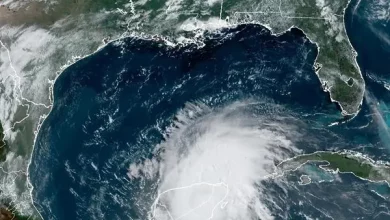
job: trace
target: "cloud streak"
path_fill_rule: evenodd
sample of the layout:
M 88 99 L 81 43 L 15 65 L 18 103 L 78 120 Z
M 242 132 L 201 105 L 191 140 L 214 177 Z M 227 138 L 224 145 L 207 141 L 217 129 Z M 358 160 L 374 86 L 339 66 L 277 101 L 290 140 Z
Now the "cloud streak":
M 173 220 L 184 219 L 189 220 L 212 219 L 216 220 L 229 219 L 273 219 L 271 212 L 262 201 L 263 188 L 261 182 L 274 171 L 274 161 L 282 159 L 298 151 L 287 136 L 291 127 L 266 117 L 254 116 L 247 112 L 246 107 L 247 103 L 237 103 L 223 109 L 217 110 L 211 110 L 204 106 L 194 105 L 189 105 L 176 116 L 176 121 L 167 135 L 167 140 L 155 148 L 161 152 L 156 158 L 149 159 L 141 164 L 130 164 L 129 175 L 130 179 L 158 177 L 158 191 L 151 205 L 149 219 L 162 220 Z

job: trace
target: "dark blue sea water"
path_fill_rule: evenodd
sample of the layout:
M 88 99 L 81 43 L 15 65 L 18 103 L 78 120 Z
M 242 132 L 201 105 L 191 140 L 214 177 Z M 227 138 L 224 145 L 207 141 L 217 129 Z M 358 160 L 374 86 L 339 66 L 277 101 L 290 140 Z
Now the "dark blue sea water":
M 366 1 L 353 1 L 346 13 L 345 20 L 347 33 L 353 46 L 358 53 L 357 61 L 361 70 L 366 83 L 365 104 L 362 109 L 359 119 L 364 120 L 363 117 L 371 120 L 370 126 L 375 127 L 377 131 L 373 128 L 372 131 L 375 131 L 374 139 L 381 140 L 375 148 L 381 148 L 390 149 L 390 139 L 388 127 L 390 126 L 390 117 L 388 109 L 390 102 L 390 91 L 388 86 L 390 82 L 390 22 L 388 18 L 378 18 L 386 9 L 380 6 L 380 1 L 371 3 Z M 382 155 L 384 160 L 388 160 L 388 154 Z M 371 140 L 373 144 L 376 140 Z
M 364 74 L 369 94 L 359 115 L 352 121 L 339 126 L 327 127 L 341 118 L 339 110 L 322 89 L 313 67 L 318 50 L 300 30 L 294 28 L 280 36 L 273 36 L 264 26 L 249 24 L 215 33 L 206 33 L 205 46 L 200 48 L 195 45 L 168 47 L 162 41 L 128 38 L 114 42 L 92 55 L 79 61 L 65 70 L 56 81 L 54 88 L 54 105 L 50 114 L 43 124 L 37 138 L 29 172 L 32 185 L 34 202 L 45 219 L 145 219 L 150 207 L 150 199 L 157 191 L 154 180 L 132 180 L 127 177 L 129 164 L 153 157 L 155 147 L 167 138 L 164 133 L 187 103 L 201 103 L 212 109 L 218 109 L 238 101 L 251 100 L 260 104 L 262 110 L 257 110 L 252 114 L 280 115 L 297 118 L 299 133 L 307 138 L 293 141 L 303 153 L 318 150 L 354 149 L 368 154 L 376 159 L 387 160 L 390 151 L 386 142 L 387 129 L 386 104 L 390 102 L 388 92 L 377 79 L 388 79 L 386 68 L 389 50 L 384 46 L 378 46 L 374 35 L 362 34 L 365 19 L 351 14 L 351 6 L 345 15 L 348 33 L 351 37 L 352 44 L 359 53 L 358 60 Z M 372 192 L 374 186 L 351 175 L 334 175 L 332 181 L 323 181 L 303 186 L 295 180 L 300 171 L 287 177 L 288 184 L 268 180 L 263 183 L 269 187 L 265 202 L 277 219 L 303 219 L 307 216 L 322 219 L 344 219 L 348 217 L 367 219 L 387 219 L 389 215 L 379 213 L 388 211 L 389 201 Z M 377 108 L 382 118 L 377 118 L 372 113 Z M 381 54 L 381 58 L 372 59 L 373 54 Z M 374 105 L 372 100 L 381 101 L 381 105 Z M 378 78 L 370 80 L 370 74 Z M 380 123 L 384 117 L 385 125 Z

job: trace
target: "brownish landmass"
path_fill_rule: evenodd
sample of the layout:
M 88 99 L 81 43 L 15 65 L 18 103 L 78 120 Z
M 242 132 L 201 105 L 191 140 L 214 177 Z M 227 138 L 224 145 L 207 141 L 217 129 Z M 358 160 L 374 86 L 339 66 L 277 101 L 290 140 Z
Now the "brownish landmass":
M 44 75 L 49 79 L 53 79 L 62 66 L 71 60 L 73 56 L 84 55 L 91 53 L 99 47 L 104 37 L 113 36 L 118 36 L 123 33 L 123 26 L 119 26 L 117 22 L 125 17 L 116 10 L 129 0 L 63 0 L 55 1 L 15 0 L 11 6 L 0 0 L 0 38 L 1 42 L 0 49 L 1 56 L 0 67 L 7 70 L 0 73 L 22 76 L 26 85 L 21 85 L 22 88 L 31 88 L 34 81 L 42 81 L 42 95 L 33 95 L 41 97 L 49 94 L 49 84 L 46 80 L 42 80 L 37 76 Z M 39 215 L 31 203 L 29 196 L 29 191 L 27 178 L 23 173 L 27 173 L 28 161 L 32 152 L 35 133 L 39 120 L 39 116 L 47 114 L 50 109 L 45 106 L 50 106 L 49 100 L 45 97 L 36 101 L 29 91 L 22 91 L 23 98 L 32 102 L 21 101 L 13 115 L 2 119 L 0 123 L 0 156 L 1 170 L 0 177 L 2 184 L 0 184 L 0 219 L 11 219 L 9 213 L 16 215 L 12 219 L 22 220 L 27 219 L 40 219 Z M 12 125 L 13 138 L 4 140 L 4 130 L 10 127 L 5 125 L 5 120 Z M 17 102 L 12 100 L 3 92 L 8 85 L 2 83 L 0 97 L 5 97 L 6 101 Z M 10 203 L 15 204 L 12 208 L 2 210 Z M 22 94 L 14 94 L 10 97 L 18 97 Z M 11 68 L 12 63 L 16 69 Z M 12 77 L 8 79 L 15 82 Z M 11 57 L 7 57 L 7 51 Z
M 8 48 L 17 45 L 19 36 L 24 29 L 34 29 L 25 32 L 23 37 L 37 41 L 41 40 L 39 33 L 36 38 L 31 37 L 36 29 L 39 31 L 50 32 L 47 43 L 53 47 L 41 46 L 36 48 L 38 58 L 29 58 L 30 44 L 21 46 L 26 55 L 24 59 L 31 59 L 29 63 L 23 66 L 19 64 L 17 69 L 21 71 L 20 75 L 33 79 L 38 75 L 44 75 L 49 79 L 53 79 L 52 73 L 59 71 L 61 66 L 70 60 L 73 55 L 77 56 L 89 54 L 96 50 L 104 38 L 110 36 L 114 39 L 122 34 L 125 30 L 173 36 L 177 27 L 185 20 L 196 15 L 197 19 L 206 21 L 210 16 L 224 18 L 229 16 L 230 18 L 244 16 L 259 23 L 269 24 L 275 32 L 282 32 L 293 26 L 299 27 L 321 48 L 316 65 L 316 71 L 322 82 L 329 82 L 327 87 L 336 101 L 340 101 L 347 113 L 351 114 L 357 112 L 364 88 L 364 83 L 356 64 L 352 48 L 347 40 L 343 24 L 343 12 L 349 0 L 327 1 L 326 5 L 318 6 L 318 1 L 308 0 L 297 1 L 281 0 L 261 0 L 250 4 L 246 1 L 224 0 L 222 5 L 216 4 L 211 7 L 212 13 L 208 12 L 210 6 L 206 3 L 199 3 L 191 1 L 176 7 L 171 7 L 168 3 L 173 1 L 150 0 L 145 2 L 136 1 L 132 7 L 124 5 L 134 2 L 129 0 L 67 0 L 49 1 L 23 0 L 23 5 L 15 8 L 0 5 L 0 27 L 3 33 L 1 38 Z M 19 106 L 17 112 L 10 121 L 14 124 L 13 129 L 18 132 L 14 140 L 2 141 L 4 128 L 0 127 L 0 162 L 5 160 L 8 153 L 8 162 L 12 169 L 27 171 L 27 163 L 17 164 L 11 154 L 17 157 L 30 158 L 34 138 L 34 134 L 39 116 L 32 115 L 21 123 L 15 123 L 28 114 L 24 106 Z M 0 176 L 3 183 L 7 178 L 15 180 L 15 190 L 21 195 L 7 194 L 14 203 L 29 203 L 27 182 L 24 175 L 13 174 L 12 176 Z M 28 218 L 18 214 L 36 212 L 20 206 L 14 209 L 1 210 L 4 200 L 0 202 L 0 219 L 10 219 L 8 213 L 15 214 L 14 219 L 23 220 Z M 47 109 L 41 110 L 41 106 L 30 105 L 30 112 L 46 113 Z M 24 94 L 31 99 L 28 93 L 36 95 L 35 90 L 25 89 Z M 7 34 L 7 27 L 16 27 L 17 31 Z M 13 55 L 17 63 L 18 58 L 25 54 L 16 54 L 18 47 Z M 41 66 L 53 66 L 48 72 Z M 128 14 L 118 13 L 118 9 L 125 10 Z M 99 20 L 96 14 L 103 15 L 104 19 Z M 38 219 L 40 215 L 33 215 L 34 219 Z M 42 84 L 46 91 L 50 90 Z M 244 20 L 237 19 L 238 23 Z
M 50 4 L 43 1 L 36 2 L 34 1 L 28 3 L 20 8 L 16 9 L 8 8 L 10 7 L 4 5 L 0 6 L 0 26 L 6 25 L 13 26 L 18 26 L 23 25 L 27 26 L 32 25 L 38 25 L 42 27 L 48 27 L 53 24 L 57 21 L 66 18 L 67 16 L 85 14 L 97 12 L 102 10 L 111 10 L 116 8 L 118 1 L 104 1 L 82 0 L 62 0 L 54 4 Z
M 17 220 L 12 213 L 12 212 L 5 208 L 0 208 L 0 220 L 10 220 L 14 219 Z
M 43 9 L 43 2 L 32 2 L 25 6 L 19 9 L 11 9 L 4 5 L 0 7 L 0 26 L 5 25 L 13 26 L 24 25 L 29 25 L 41 23 L 42 24 L 49 25 L 53 23 L 55 17 L 45 13 Z

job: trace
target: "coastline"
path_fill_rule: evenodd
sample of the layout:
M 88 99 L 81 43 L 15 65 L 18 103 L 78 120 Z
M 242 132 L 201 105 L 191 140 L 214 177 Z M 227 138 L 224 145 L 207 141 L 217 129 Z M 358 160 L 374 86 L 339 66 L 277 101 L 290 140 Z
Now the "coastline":
M 119 42 L 122 40 L 129 38 L 136 38 L 146 40 L 154 40 L 164 42 L 167 47 L 180 47 L 189 45 L 193 44 L 198 45 L 202 45 L 203 37 L 192 39 L 190 39 L 194 41 L 188 43 L 178 42 L 173 40 L 166 36 L 158 34 L 153 34 L 153 35 L 141 32 L 139 33 L 131 32 L 133 33 L 125 33 L 118 38 L 105 41 L 93 52 L 89 54 L 82 56 L 75 56 L 65 64 L 61 68 L 56 75 L 55 79 L 51 83 L 49 90 L 50 92 L 49 96 L 51 101 L 51 105 L 53 105 L 55 101 L 54 99 L 53 88 L 57 80 L 65 70 L 79 61 L 97 53 L 109 44 Z M 316 45 L 318 52 L 316 56 L 315 61 L 313 64 L 313 68 L 314 70 L 317 64 L 318 66 L 317 59 L 320 52 L 320 48 L 319 44 L 308 37 L 307 33 L 302 29 L 296 26 L 292 26 L 286 30 L 282 32 L 275 32 L 272 28 L 265 24 L 258 22 L 242 22 L 244 23 L 231 24 L 221 27 L 231 29 L 240 25 L 244 25 L 251 24 L 260 25 L 270 31 L 272 36 L 279 36 L 284 34 L 288 32 L 293 28 L 299 29 L 311 43 Z M 32 148 L 32 153 L 30 156 L 27 168 L 27 173 L 30 167 L 32 157 L 34 152 L 35 144 L 37 138 L 41 127 L 53 109 L 51 108 L 47 115 L 40 115 L 39 122 L 37 128 L 34 133 L 34 144 Z M 330 94 L 331 101 L 335 103 L 341 108 L 341 112 L 343 116 L 354 116 L 348 120 L 352 120 L 359 112 L 355 112 L 350 114 L 346 114 L 343 109 L 339 102 L 333 99 Z M 34 189 L 31 183 L 29 175 L 27 175 L 28 184 L 30 188 L 30 195 L 32 204 L 36 209 L 32 195 L 32 192 Z M 326 89 L 322 90 L 327 93 L 330 93 L 330 91 Z M 360 105 L 364 99 L 362 97 Z M 350 47 L 354 50 L 352 46 Z
M 281 60 L 285 57 L 292 60 L 299 60 L 298 62 L 303 65 L 305 65 L 301 67 L 303 68 L 305 73 L 309 73 L 310 77 L 309 81 L 311 82 L 309 88 L 310 91 L 315 91 L 315 94 L 319 94 L 321 98 L 323 94 L 321 91 L 317 86 L 321 85 L 317 82 L 316 76 L 314 76 L 314 73 L 312 69 L 312 63 L 314 62 L 315 54 L 317 51 L 315 45 L 310 43 L 302 32 L 297 29 L 291 29 L 291 33 L 287 33 L 286 35 L 281 38 L 277 39 L 280 40 L 280 45 L 282 49 L 284 48 L 289 49 L 285 52 L 292 51 L 287 54 L 293 55 L 298 54 L 300 58 L 303 54 L 302 58 L 296 59 L 291 56 L 287 56 L 286 53 L 277 53 L 276 57 L 280 57 Z M 264 39 L 260 37 L 263 35 L 266 36 L 265 40 L 261 42 L 265 42 L 264 44 L 268 43 L 272 43 L 275 38 L 277 37 L 271 36 L 271 32 L 263 26 L 259 26 L 258 24 L 253 25 L 249 25 L 249 27 L 244 25 L 240 28 L 237 30 L 245 30 L 242 33 L 235 38 L 233 39 L 239 39 L 243 37 L 243 39 L 246 39 L 247 34 L 245 33 L 254 33 L 254 35 L 251 34 L 250 36 L 259 36 L 260 38 L 256 37 L 252 37 L 250 42 L 254 42 L 258 41 L 260 39 Z M 63 93 L 58 91 L 66 91 L 62 89 L 57 89 L 60 87 L 65 88 L 73 88 L 68 86 L 64 87 L 65 86 L 61 86 L 58 85 L 62 85 L 62 79 L 67 78 L 65 79 L 69 80 L 69 78 L 71 83 L 72 79 L 79 78 L 76 76 L 83 76 L 83 71 L 72 71 L 75 70 L 80 70 L 82 69 L 79 65 L 78 67 L 71 70 L 67 68 L 66 67 L 67 72 L 63 72 L 55 79 L 57 79 L 55 84 L 54 85 L 59 87 L 56 87 L 51 91 L 54 92 L 53 97 L 55 94 L 54 100 L 54 104 L 60 103 L 58 98 L 60 94 L 66 94 L 68 93 Z M 33 183 L 34 183 L 35 186 L 39 186 L 40 182 L 40 172 L 39 168 L 41 165 L 43 170 L 44 169 L 49 171 L 51 166 L 42 166 L 44 164 L 51 164 L 50 159 L 48 160 L 44 160 L 36 159 L 40 157 L 35 156 L 33 161 L 30 160 L 30 165 L 33 165 L 29 168 L 34 170 L 30 170 L 31 179 L 28 180 Z M 38 152 L 42 152 L 42 149 L 50 149 L 51 146 L 56 143 L 52 143 L 48 145 L 44 144 L 49 142 L 40 138 L 41 137 L 45 136 L 45 133 L 41 132 L 43 131 L 47 131 L 48 127 L 47 125 L 50 123 L 56 122 L 56 120 L 51 120 L 54 118 L 52 117 L 47 117 L 46 119 L 42 119 L 41 127 L 40 132 L 39 132 L 41 136 L 37 136 L 35 139 L 35 149 L 34 153 Z M 46 188 L 42 186 L 43 187 L 37 187 L 34 192 L 32 188 L 31 191 L 37 200 L 32 200 L 33 202 L 36 201 L 42 202 L 42 199 L 46 199 L 45 198 L 46 194 L 44 191 L 49 192 L 51 191 L 46 190 L 51 188 Z M 120 51 L 123 51 L 123 48 L 130 48 L 125 46 L 124 47 L 120 46 L 122 45 L 120 41 L 118 43 L 114 43 L 114 45 L 109 46 L 112 47 L 116 47 L 118 51 L 117 55 L 113 55 L 102 52 L 101 54 L 105 54 L 106 58 L 110 56 L 117 57 L 121 57 L 121 59 L 127 59 L 126 56 L 122 56 L 123 54 L 121 55 Z M 288 65 L 290 71 L 286 72 L 282 70 L 287 70 L 285 69 L 277 71 L 283 76 L 288 76 L 294 78 L 295 78 L 295 75 L 288 74 L 291 70 L 293 73 L 295 68 L 291 67 L 293 66 Z M 210 48 L 216 48 L 212 45 L 219 45 L 214 43 L 215 42 L 221 42 L 220 39 L 221 38 L 226 35 L 217 35 L 220 37 L 214 38 L 219 41 L 215 41 L 213 37 L 211 37 L 211 44 L 207 44 L 212 47 Z M 269 58 L 264 59 L 266 60 L 265 63 L 268 60 L 278 59 L 280 58 L 275 58 L 275 56 L 271 56 L 272 55 L 276 55 L 273 51 L 272 46 L 269 50 L 271 54 Z M 253 46 L 253 50 L 254 52 L 258 51 L 261 52 L 262 50 L 258 48 L 262 47 L 254 46 Z M 299 85 L 307 85 L 305 84 L 300 84 L 306 82 L 307 79 L 303 79 L 299 78 L 298 81 L 301 82 Z M 56 162 L 52 163 L 54 164 L 58 164 L 58 166 L 63 166 L 64 162 L 61 158 L 60 163 Z M 41 213 L 45 216 L 47 209 L 47 205 L 45 209 L 41 209 Z M 34 154 L 35 155 L 50 155 L 50 151 L 44 151 L 48 153 L 40 154 L 42 153 Z M 285 45 L 284 43 L 285 41 L 290 42 L 289 39 L 291 39 L 292 44 Z M 190 48 L 195 50 L 196 51 L 196 45 L 198 44 L 193 44 L 194 46 L 190 46 Z M 170 46 L 163 45 L 161 47 L 165 52 L 164 48 L 165 50 L 168 46 L 170 49 Z M 147 45 L 148 42 L 153 41 L 155 40 L 151 39 L 146 42 L 143 42 L 144 45 Z M 307 57 L 303 55 L 306 54 L 307 51 L 310 54 L 308 59 L 306 59 Z M 255 61 L 250 63 L 255 67 L 257 66 Z M 96 61 L 94 62 L 94 59 L 87 59 L 93 62 L 91 62 L 91 63 L 96 63 Z M 86 76 L 93 76 L 89 79 L 94 79 L 96 78 L 92 75 L 88 75 Z M 133 40 L 128 38 L 127 42 L 132 42 Z M 246 30 L 255 30 L 257 31 L 246 32 Z M 53 207 L 61 208 L 54 205 L 53 206 L 52 210 L 56 209 Z M 56 112 L 55 115 L 62 117 L 61 116 L 61 115 Z M 59 109 L 58 106 L 54 106 L 54 110 L 55 109 Z M 70 73 L 72 72 L 75 74 L 70 75 L 65 73 Z M 260 73 L 259 78 L 263 79 L 262 75 Z M 270 71 L 267 73 L 271 74 L 275 71 Z M 60 157 L 66 159 L 67 157 L 65 154 L 64 157 Z M 240 57 L 241 52 L 236 55 Z M 92 73 L 95 71 L 88 71 L 88 73 Z M 104 74 L 97 74 L 100 76 L 104 76 Z M 297 66 L 294 65 L 294 67 L 298 67 L 298 69 L 301 65 Z M 286 83 L 286 86 L 287 84 L 289 89 L 290 84 Z M 56 204 L 55 201 L 58 201 L 56 200 L 58 199 L 54 200 L 53 204 Z M 85 64 L 89 62 L 79 62 Z M 55 110 L 52 112 L 50 112 L 54 115 Z M 54 129 L 53 124 L 51 125 L 52 129 Z M 112 86 L 109 88 L 116 88 L 116 86 L 112 87 Z M 95 81 L 94 83 L 96 86 L 96 81 L 94 80 L 91 81 Z M 64 147 L 66 148 L 67 145 L 65 143 Z M 153 43 L 156 44 L 160 45 L 162 44 L 157 43 Z M 225 56 L 221 55 L 221 59 Z M 108 146 L 107 150 L 111 150 Z M 46 185 L 48 185 L 52 183 L 53 182 L 47 182 L 50 183 Z M 162 43 L 162 40 L 157 41 Z M 297 99 L 301 100 L 302 99 L 297 97 Z M 323 100 L 321 99 L 313 99 L 316 100 Z M 259 43 L 259 45 L 264 45 L 261 43 Z M 112 51 L 109 49 L 105 51 Z M 203 54 L 200 52 L 196 54 Z M 233 80 L 234 85 L 238 85 L 236 83 L 235 84 Z M 255 44 L 251 43 L 250 46 Z M 230 30 L 225 30 L 229 32 L 230 32 Z M 294 50 L 288 50 L 291 49 L 294 48 Z M 105 65 L 109 65 L 106 62 Z M 114 78 L 117 75 L 113 75 Z M 220 81 L 224 83 L 224 80 Z M 297 94 L 301 94 L 299 91 Z M 159 97 L 158 93 L 156 97 Z M 69 110 L 65 110 L 66 113 Z M 84 154 L 87 156 L 88 158 L 88 154 Z M 37 192 L 41 192 L 38 195 Z M 120 65 L 118 68 L 121 69 Z M 305 52 L 301 54 L 304 50 Z M 307 105 L 309 107 L 309 111 L 310 109 L 309 105 Z M 51 198 L 50 196 L 46 198 Z M 37 207 L 39 207 L 40 208 L 41 207 L 37 205 Z M 44 157 L 47 158 L 51 158 L 49 157 Z M 43 161 L 44 162 L 39 162 L 39 161 Z M 132 94 L 136 94 L 138 93 L 134 93 Z M 44 123 L 48 123 L 46 124 L 42 124 Z M 57 176 L 53 176 L 53 178 L 55 177 Z M 302 90 L 297 89 L 300 91 Z M 58 178 L 54 178 L 57 179 L 58 181 Z M 214 36 L 213 33 L 212 36 Z M 160 48 L 160 46 L 157 47 Z M 127 45 L 129 44 L 124 44 Z M 129 51 L 128 49 L 127 52 Z M 65 84 L 68 85 L 70 84 Z M 260 90 L 263 91 L 265 90 Z M 64 148 L 59 148 L 62 149 Z M 47 184 L 42 184 L 45 185 Z
M 349 150 L 342 151 L 334 151 L 336 152 L 328 151 L 316 151 L 312 153 L 299 155 L 284 160 L 278 163 L 275 167 L 277 168 L 285 163 L 293 162 L 301 157 L 308 157 L 313 156 L 319 154 L 334 154 L 340 156 L 351 156 L 356 160 L 360 160 L 364 163 L 368 164 L 373 167 L 377 169 L 383 167 L 387 167 L 390 171 L 390 163 L 383 161 L 375 161 L 366 155 L 362 154 L 362 153 Z M 281 174 L 275 172 L 269 176 L 273 178 L 276 177 L 280 177 L 284 175 L 289 172 L 293 172 L 296 171 L 306 164 L 312 162 L 325 162 L 328 164 L 322 164 L 317 167 L 321 168 L 325 172 L 329 172 L 335 174 L 339 173 L 344 174 L 351 174 L 360 179 L 366 181 L 376 183 L 383 183 L 381 182 L 387 183 L 388 187 L 390 187 L 390 180 L 374 180 L 367 178 L 362 177 L 351 171 L 342 171 L 338 168 L 334 169 L 326 167 L 333 165 L 325 159 L 305 159 L 305 161 L 301 163 L 292 169 L 282 169 Z
M 132 35 L 138 35 L 135 33 L 130 33 L 129 35 L 123 36 L 118 38 L 102 44 L 97 50 L 89 54 L 83 56 L 75 57 L 67 63 L 61 67 L 60 71 L 56 75 L 55 79 L 53 80 L 49 90 L 50 90 L 49 100 L 53 95 L 53 87 L 56 81 L 61 74 L 64 70 L 78 61 L 94 54 L 104 47 L 108 44 L 131 36 Z M 32 148 L 32 152 L 29 158 L 27 169 L 27 174 L 28 172 L 31 161 L 31 158 L 33 153 L 36 139 L 42 125 L 49 114 L 50 114 L 51 110 L 48 113 L 40 116 L 39 119 L 38 125 L 34 132 L 34 140 Z M 292 28 L 296 28 L 302 31 L 309 40 L 316 45 L 319 51 L 316 57 L 316 61 L 314 62 L 313 67 L 314 69 L 317 62 L 318 55 L 320 52 L 320 47 L 317 42 L 312 41 L 305 32 L 305 31 L 300 28 L 292 26 L 288 29 L 283 32 L 275 32 L 269 27 L 265 24 L 253 22 L 263 26 L 270 30 L 272 34 L 277 36 L 284 33 L 288 31 Z M 145 34 L 145 36 L 152 36 L 158 39 L 162 39 L 166 40 L 167 45 L 175 47 L 183 43 L 175 43 L 166 38 L 164 35 L 154 34 L 156 35 L 151 35 Z M 341 108 L 341 112 L 343 116 L 354 116 L 349 120 L 351 120 L 357 115 L 359 111 L 344 115 L 345 111 L 342 107 L 339 102 L 335 100 L 330 96 L 332 102 L 335 102 Z M 28 176 L 28 185 L 31 187 L 30 196 L 33 189 Z M 330 93 L 330 91 L 324 88 L 324 92 Z M 359 104 L 362 105 L 363 100 L 363 96 Z M 361 75 L 361 71 L 359 65 L 356 64 L 358 67 Z M 351 1 L 349 0 L 347 8 Z M 51 100 L 51 101 L 53 105 L 54 100 Z M 356 63 L 356 55 L 354 59 Z M 347 38 L 349 43 L 350 43 L 349 38 Z M 353 50 L 352 44 L 350 45 Z M 141 37 L 143 33 L 140 33 Z M 233 25 L 238 25 L 237 23 Z M 345 27 L 345 22 L 344 25 Z M 318 73 L 317 76 L 318 78 Z

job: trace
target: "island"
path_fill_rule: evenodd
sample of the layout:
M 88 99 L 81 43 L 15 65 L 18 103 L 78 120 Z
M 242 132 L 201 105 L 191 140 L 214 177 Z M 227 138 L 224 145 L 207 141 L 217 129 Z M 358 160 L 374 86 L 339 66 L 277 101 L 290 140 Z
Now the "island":
M 181 1 L 163 1 L 157 0 L 143 1 L 121 0 L 116 1 L 96 0 L 60 0 L 49 4 L 45 1 L 4 1 L 0 3 L 0 53 L 9 55 L 0 59 L 1 76 L 9 79 L 11 83 L 3 84 L 0 100 L 4 104 L 0 122 L 4 126 L 0 130 L 1 135 L 0 164 L 6 172 L 0 173 L 0 181 L 10 183 L 8 188 L 0 187 L 3 192 L 0 199 L 11 199 L 21 214 L 37 216 L 36 211 L 31 203 L 30 188 L 25 176 L 33 149 L 34 140 L 45 117 L 49 112 L 53 101 L 51 95 L 54 79 L 68 66 L 76 61 L 75 57 L 84 57 L 93 53 L 111 40 L 134 35 L 146 36 L 157 35 L 175 42 L 188 36 L 188 32 L 197 33 L 244 23 L 258 23 L 271 29 L 274 34 L 280 34 L 294 27 L 301 29 L 311 41 L 318 45 L 318 53 L 316 61 L 313 66 L 324 91 L 329 92 L 331 100 L 338 103 L 344 115 L 356 115 L 362 102 L 365 86 L 361 73 L 355 59 L 356 53 L 350 43 L 345 30 L 344 19 L 345 10 L 351 3 L 347 0 L 267 0 L 253 1 L 249 0 Z M 3 136 L 3 129 L 9 132 Z M 15 75 L 23 80 L 16 80 Z M 20 90 L 14 90 L 15 85 Z
M 336 152 L 319 151 L 309 154 L 303 154 L 283 161 L 276 165 L 279 175 L 286 172 L 293 171 L 298 169 L 305 164 L 315 162 L 326 162 L 318 166 L 326 171 L 332 172 L 347 173 L 351 173 L 357 177 L 362 179 L 371 181 L 376 182 L 386 182 L 390 186 L 390 164 L 383 162 L 375 162 L 367 157 L 363 156 L 359 153 L 350 151 Z

